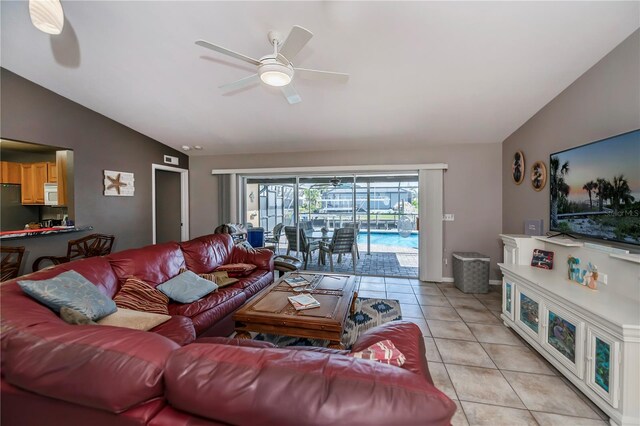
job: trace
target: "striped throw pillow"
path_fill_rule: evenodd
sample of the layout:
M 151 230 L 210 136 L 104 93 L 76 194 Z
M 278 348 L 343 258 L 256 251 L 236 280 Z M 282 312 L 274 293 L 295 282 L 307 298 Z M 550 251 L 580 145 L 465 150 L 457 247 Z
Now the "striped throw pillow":
M 114 298 L 114 301 L 117 307 L 127 309 L 143 312 L 147 312 L 168 315 L 168 310 L 167 306 L 169 302 L 169 298 L 167 296 L 144 281 L 134 277 L 129 277 Z

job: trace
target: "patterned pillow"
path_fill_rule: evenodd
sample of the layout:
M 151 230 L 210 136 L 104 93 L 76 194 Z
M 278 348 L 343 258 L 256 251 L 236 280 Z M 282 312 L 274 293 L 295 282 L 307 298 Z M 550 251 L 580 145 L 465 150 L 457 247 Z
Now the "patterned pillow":
M 237 278 L 229 278 L 227 271 L 221 271 L 217 272 L 203 273 L 197 275 L 200 277 L 215 283 L 219 289 L 221 288 L 235 283 L 239 281 Z M 184 267 L 180 269 L 179 274 L 182 274 L 188 270 Z
M 157 286 L 157 289 L 164 293 L 171 299 L 180 303 L 191 303 L 201 298 L 214 291 L 219 287 L 212 281 L 203 278 L 190 271 L 186 271 Z
M 113 301 L 98 290 L 96 286 L 76 271 L 70 270 L 49 279 L 37 281 L 27 280 L 18 281 L 18 284 L 25 293 L 57 312 L 63 307 L 68 307 L 74 309 L 94 321 L 116 311 L 116 306 Z
M 390 340 L 385 340 L 376 343 L 361 351 L 347 354 L 347 356 L 374 361 L 397 366 L 402 366 L 406 360 L 406 358 L 395 346 Z
M 129 277 L 114 298 L 115 303 L 118 308 L 123 308 L 138 311 L 154 313 L 168 315 L 168 306 L 169 300 L 167 296 L 144 281 L 134 277 Z
M 215 269 L 216 272 L 223 271 L 227 272 L 230 277 L 243 277 L 248 275 L 258 267 L 252 264 L 241 263 L 232 264 L 222 265 Z

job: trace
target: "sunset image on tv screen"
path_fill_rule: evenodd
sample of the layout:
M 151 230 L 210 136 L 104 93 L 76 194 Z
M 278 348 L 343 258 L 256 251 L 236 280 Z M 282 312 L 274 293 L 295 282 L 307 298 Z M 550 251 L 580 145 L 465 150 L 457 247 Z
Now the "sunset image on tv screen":
M 551 204 L 551 229 L 564 232 L 640 245 L 640 130 L 639 130 L 550 155 L 549 173 Z

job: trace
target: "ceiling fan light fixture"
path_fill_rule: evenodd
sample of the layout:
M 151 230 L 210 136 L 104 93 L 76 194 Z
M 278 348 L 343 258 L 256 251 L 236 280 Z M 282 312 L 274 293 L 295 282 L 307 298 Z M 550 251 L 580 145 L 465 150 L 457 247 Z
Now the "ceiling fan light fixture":
M 276 63 L 277 64 L 265 64 L 260 66 L 259 71 L 260 78 L 265 84 L 276 87 L 280 87 L 288 85 L 291 81 L 293 76 L 293 69 L 284 65 Z
M 29 12 L 31 20 L 34 26 L 45 33 L 53 35 L 57 35 L 61 33 L 64 25 L 64 13 L 61 4 L 59 0 L 29 0 Z

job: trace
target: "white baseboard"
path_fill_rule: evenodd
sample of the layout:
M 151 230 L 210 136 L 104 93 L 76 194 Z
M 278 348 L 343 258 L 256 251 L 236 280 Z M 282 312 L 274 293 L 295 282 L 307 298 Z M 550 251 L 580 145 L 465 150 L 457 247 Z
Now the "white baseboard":
M 489 284 L 492 285 L 502 285 L 502 281 L 500 280 L 489 280 Z M 454 279 L 451 277 L 442 277 L 442 282 L 454 282 Z

